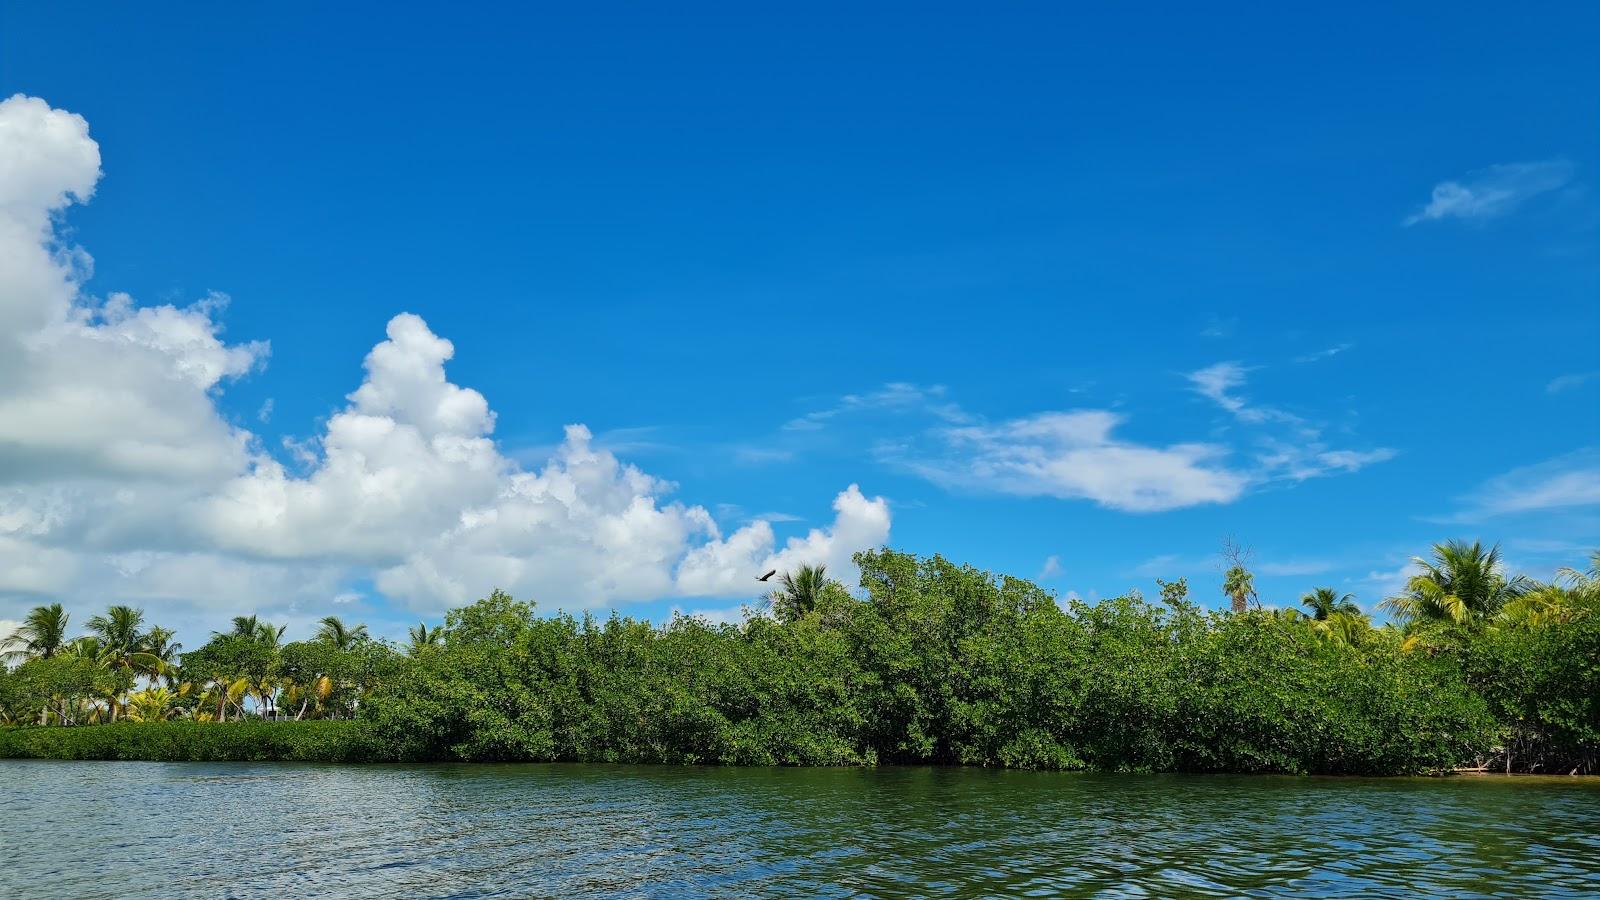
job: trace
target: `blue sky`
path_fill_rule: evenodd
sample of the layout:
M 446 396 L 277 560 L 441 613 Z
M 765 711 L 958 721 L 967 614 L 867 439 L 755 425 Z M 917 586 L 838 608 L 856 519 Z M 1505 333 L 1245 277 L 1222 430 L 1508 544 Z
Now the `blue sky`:
M 120 377 L 92 363 L 54 383 L 30 370 L 0 415 L 0 556 L 0 621 L 51 598 L 82 612 L 119 599 L 197 629 L 248 607 L 300 627 L 331 611 L 390 632 L 507 578 L 546 608 L 612 607 L 657 619 L 672 608 L 723 613 L 757 594 L 721 570 L 847 556 L 851 540 L 946 556 L 1095 598 L 1187 574 L 1199 599 L 1220 606 L 1216 552 L 1227 535 L 1253 547 L 1263 600 L 1288 604 L 1314 584 L 1350 590 L 1369 608 L 1395 585 L 1408 557 L 1450 536 L 1501 541 L 1511 563 L 1543 578 L 1600 545 L 1600 69 L 1595 5 L 1453 6 L 1447 15 L 1347 6 L 1328 11 L 889 8 L 610 7 L 398 14 L 377 5 L 208 10 L 5 3 L 0 29 L 0 96 L 22 94 L 85 120 L 99 169 L 12 168 L 10 201 L 47 196 L 53 266 L 72 248 L 70 309 L 92 311 L 94 346 L 144 347 Z M 350 410 L 420 431 L 419 456 L 389 443 L 383 472 L 346 470 L 328 448 L 331 423 Z M 70 446 L 74 423 L 114 419 L 45 402 L 114 388 L 142 413 Z M 530 531 L 506 497 L 530 489 L 576 504 Z M 404 319 L 389 382 L 362 366 L 398 313 Z M 179 390 L 151 366 L 193 373 L 196 352 L 216 370 Z M 153 449 L 135 464 L 104 450 L 119 438 Z M 492 440 L 465 463 L 440 440 Z M 583 559 L 581 585 L 548 567 L 572 553 Z M 600 453 L 596 472 L 550 457 Z M 563 426 L 579 423 L 594 437 L 563 447 Z M 55 201 L 88 181 L 86 202 Z

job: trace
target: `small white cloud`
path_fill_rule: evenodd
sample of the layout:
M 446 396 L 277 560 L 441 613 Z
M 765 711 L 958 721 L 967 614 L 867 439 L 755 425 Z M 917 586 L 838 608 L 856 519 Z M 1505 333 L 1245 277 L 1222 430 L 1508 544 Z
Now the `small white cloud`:
M 1237 317 L 1219 317 L 1214 315 L 1200 333 L 1201 337 L 1211 339 L 1220 339 L 1231 337 L 1237 329 L 1238 321 Z
M 1489 480 L 1477 491 L 1467 497 L 1464 509 L 1438 521 L 1453 522 L 1474 522 L 1501 515 L 1568 509 L 1600 505 L 1600 448 L 1585 448 L 1541 463 L 1515 469 Z
M 1600 370 L 1566 374 L 1552 379 L 1546 386 L 1547 393 L 1554 394 L 1582 387 L 1592 381 L 1600 380 Z
M 1190 373 L 1186 376 L 1196 392 L 1211 400 L 1243 422 L 1254 424 L 1277 422 L 1288 424 L 1301 424 L 1302 420 L 1297 416 L 1278 409 L 1251 405 L 1233 391 L 1246 383 L 1246 374 L 1252 370 L 1237 362 L 1228 361 L 1219 363 Z
M 1473 172 L 1463 179 L 1444 181 L 1434 187 L 1430 201 L 1402 222 L 1407 226 L 1450 218 L 1480 222 L 1503 216 L 1530 198 L 1562 187 L 1571 179 L 1574 170 L 1571 164 L 1563 159 L 1537 162 L 1497 165 Z
M 1205 564 L 1184 559 L 1177 554 L 1162 554 L 1149 558 L 1128 571 L 1130 575 L 1147 578 L 1158 577 L 1170 578 L 1176 573 L 1200 568 Z
M 1245 382 L 1245 374 L 1248 370 L 1237 362 L 1223 362 L 1189 373 L 1187 376 L 1196 392 L 1211 400 L 1229 412 L 1236 414 L 1246 407 L 1244 401 L 1230 393 L 1235 388 L 1242 386 Z
M 1223 362 L 1189 373 L 1187 377 L 1196 393 L 1208 398 L 1241 422 L 1256 426 L 1285 426 L 1275 435 L 1266 428 L 1258 439 L 1263 449 L 1257 453 L 1257 469 L 1251 475 L 1257 481 L 1289 480 L 1296 481 L 1337 473 L 1353 473 L 1369 465 L 1393 458 L 1397 452 L 1388 447 L 1361 451 L 1329 448 L 1322 440 L 1322 428 L 1296 415 L 1273 407 L 1252 405 L 1236 392 L 1244 385 L 1250 369 L 1237 362 Z
M 1320 574 L 1333 570 L 1334 564 L 1325 560 L 1305 560 L 1289 559 L 1278 561 L 1264 562 L 1257 567 L 1257 571 L 1264 575 L 1271 576 L 1300 576 Z
M 1416 565 L 1409 560 L 1396 568 L 1390 569 L 1371 570 L 1365 575 L 1354 580 L 1352 586 L 1357 588 L 1359 593 L 1380 601 L 1385 598 L 1396 595 L 1403 591 L 1410 578 L 1416 573 Z M 1364 606 L 1376 607 L 1377 602 L 1370 602 Z
M 1232 502 L 1242 493 L 1249 479 L 1224 465 L 1227 449 L 1213 444 L 1183 443 L 1162 447 L 1142 445 L 1114 438 L 1112 432 L 1123 420 L 1122 415 L 1102 410 L 1043 413 L 995 425 L 972 425 L 940 431 L 944 447 L 932 458 L 903 447 L 888 449 L 885 458 L 939 484 L 953 488 L 1010 494 L 1089 500 L 1109 508 L 1132 512 L 1154 512 L 1205 504 Z
M 1084 597 L 1074 590 L 1068 590 L 1065 594 L 1061 595 L 1056 598 L 1056 606 L 1065 612 L 1070 612 L 1071 604 L 1083 602 Z
M 765 603 L 745 603 L 734 606 L 719 608 L 704 608 L 685 610 L 675 604 L 670 611 L 670 618 L 684 617 L 701 620 L 712 625 L 742 625 L 746 620 L 770 615 L 770 611 Z
M 710 540 L 686 553 L 675 574 L 676 593 L 688 596 L 732 596 L 756 591 L 760 586 L 753 579 L 768 570 L 789 571 L 803 565 L 827 565 L 830 576 L 850 585 L 859 579 L 852 560 L 854 552 L 884 546 L 890 533 L 891 517 L 887 500 L 882 497 L 867 498 L 854 483 L 834 499 L 835 520 L 828 528 L 813 528 L 803 537 L 791 537 L 782 549 L 777 549 L 770 522 L 758 519 L 724 538 L 714 532 Z
M 268 398 L 261 406 L 258 411 L 257 416 L 258 421 L 262 423 L 266 423 L 270 422 L 274 406 L 274 399 Z
M 1046 559 L 1036 580 L 1044 580 L 1056 578 L 1063 574 L 1063 569 L 1059 555 L 1050 555 Z
M 1274 478 L 1296 481 L 1333 474 L 1349 474 L 1373 464 L 1390 460 L 1398 454 L 1393 448 L 1381 448 L 1365 451 L 1326 449 L 1322 443 L 1313 440 L 1299 444 L 1270 442 L 1271 449 L 1258 457 L 1265 472 L 1271 473 Z
M 1352 348 L 1354 344 L 1348 343 L 1341 344 L 1321 350 L 1295 357 L 1294 361 L 1298 363 L 1309 363 L 1331 358 Z

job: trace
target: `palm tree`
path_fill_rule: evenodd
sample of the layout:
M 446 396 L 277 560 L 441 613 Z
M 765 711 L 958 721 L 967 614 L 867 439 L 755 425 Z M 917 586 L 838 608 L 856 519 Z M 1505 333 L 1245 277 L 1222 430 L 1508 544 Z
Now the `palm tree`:
M 270 646 L 278 646 L 288 626 L 274 626 L 259 619 L 257 615 L 253 614 L 248 616 L 237 616 L 232 619 L 232 629 L 227 633 L 233 636 L 252 638 Z
M 1600 550 L 1591 555 L 1589 571 L 1583 572 L 1566 566 L 1558 570 L 1555 584 L 1533 584 L 1530 589 L 1505 603 L 1496 614 L 1495 621 L 1499 625 L 1535 627 L 1573 622 L 1589 614 L 1596 604 L 1600 604 Z
M 1565 588 L 1574 593 L 1578 598 L 1586 600 L 1600 600 L 1600 550 L 1595 550 L 1590 557 L 1590 567 L 1585 573 L 1569 567 L 1560 568 L 1557 573 L 1557 580 L 1566 582 Z
M 1349 608 L 1340 608 L 1333 611 L 1324 619 L 1311 621 L 1312 627 L 1335 642 L 1350 645 L 1358 644 L 1364 641 L 1372 630 L 1370 620 L 1352 603 Z
M 1581 615 L 1580 596 L 1577 592 L 1557 584 L 1542 584 L 1506 602 L 1495 614 L 1494 619 L 1498 625 L 1535 627 L 1569 622 Z
M 109 607 L 105 616 L 92 616 L 87 623 L 89 630 L 98 636 L 106 647 L 116 653 L 125 655 L 135 652 L 141 645 L 143 636 L 140 630 L 143 620 L 143 611 L 124 605 L 114 605 Z
M 430 648 L 442 645 L 443 633 L 443 627 L 436 627 L 430 630 L 424 621 L 417 626 L 409 629 L 410 641 L 407 650 L 409 656 L 416 657 Z
M 1327 587 L 1319 587 L 1301 597 L 1301 604 L 1312 612 L 1312 618 L 1318 621 L 1327 621 L 1334 613 L 1359 614 L 1360 608 L 1354 601 L 1354 595 L 1347 593 L 1342 596 L 1338 595 L 1334 589 Z
M 133 675 L 140 675 L 153 678 L 167 670 L 163 660 L 148 652 L 146 635 L 140 631 L 144 615 L 142 610 L 123 605 L 113 605 L 108 608 L 107 615 L 91 617 L 87 624 L 99 643 L 98 653 L 108 668 L 120 669 Z M 116 721 L 119 709 L 126 706 L 125 698 L 119 694 L 110 698 L 110 719 Z
M 254 637 L 257 633 L 260 622 L 258 616 L 254 615 L 247 616 L 237 616 L 232 619 L 232 629 L 229 633 L 236 636 Z
M 1243 565 L 1235 564 L 1226 571 L 1222 591 L 1231 599 L 1233 613 L 1243 613 L 1248 607 L 1248 601 L 1258 597 L 1253 585 L 1253 575 Z
M 795 621 L 815 609 L 827 583 L 825 565 L 802 565 L 794 572 L 781 575 L 780 584 L 769 596 L 779 618 L 785 621 Z
M 153 676 L 159 675 L 164 676 L 168 689 L 173 687 L 173 673 L 177 666 L 182 644 L 172 640 L 175 635 L 173 630 L 154 625 L 144 637 L 144 648 L 146 653 L 160 663 L 156 671 L 144 673 Z
M 368 638 L 367 627 L 362 623 L 352 628 L 345 625 L 339 617 L 329 615 L 321 619 L 317 639 L 331 644 L 339 650 L 348 650 L 361 641 Z
M 46 606 L 38 606 L 31 610 L 21 625 L 0 647 L 0 660 L 19 658 L 36 658 L 47 659 L 63 651 L 68 643 L 66 635 L 69 617 L 59 602 Z
M 133 721 L 145 722 L 166 720 L 178 714 L 175 704 L 177 697 L 171 690 L 165 687 L 155 687 L 132 693 L 127 700 L 127 718 Z
M 97 635 L 91 634 L 81 636 L 66 643 L 55 656 L 64 660 L 87 660 L 95 667 L 109 674 L 118 668 L 116 651 Z M 105 700 L 107 716 L 114 720 L 121 696 L 120 679 L 107 678 L 95 690 L 104 692 L 88 697 L 64 698 L 63 702 L 75 703 L 78 708 L 86 714 L 89 722 L 98 721 L 102 711 L 98 701 Z M 71 718 L 76 722 L 76 711 L 72 716 L 62 718 Z
M 1523 596 L 1537 586 L 1522 574 L 1507 579 L 1502 571 L 1498 545 L 1486 549 L 1477 541 L 1470 543 L 1453 540 L 1434 546 L 1431 560 L 1412 558 L 1421 571 L 1409 579 L 1403 592 L 1384 600 L 1381 606 L 1405 624 L 1428 621 L 1444 621 L 1462 623 L 1481 621 L 1496 614 L 1509 602 Z

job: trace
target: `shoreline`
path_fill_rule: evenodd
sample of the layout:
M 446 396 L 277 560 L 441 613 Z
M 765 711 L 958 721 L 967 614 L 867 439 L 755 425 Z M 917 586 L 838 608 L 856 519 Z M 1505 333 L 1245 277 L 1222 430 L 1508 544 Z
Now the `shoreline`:
M 356 720 L 316 720 L 308 721 L 254 721 L 227 723 L 163 722 L 128 722 L 75 726 L 0 726 L 0 761 L 23 760 L 66 762 L 296 763 L 360 766 L 502 766 L 506 765 L 641 766 L 712 770 L 818 769 L 869 771 L 922 768 L 1010 773 L 1113 775 L 1367 779 L 1490 780 L 1600 783 L 1600 773 L 1553 773 L 1492 771 L 1465 767 L 1429 772 L 1363 773 L 1211 770 L 1207 771 L 1168 770 L 1134 771 L 1092 767 L 1062 768 L 988 766 L 930 762 L 894 762 L 847 765 L 780 765 L 654 760 L 524 759 L 520 760 L 402 759 L 382 746 L 372 723 Z

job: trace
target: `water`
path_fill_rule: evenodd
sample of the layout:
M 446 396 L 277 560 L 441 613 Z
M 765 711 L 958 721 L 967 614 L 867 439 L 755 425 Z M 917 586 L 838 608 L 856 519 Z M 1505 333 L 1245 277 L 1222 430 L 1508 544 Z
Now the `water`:
M 866 770 L 716 769 L 560 765 L 347 767 L 276 764 L 192 764 L 0 761 L 0 897 L 562 897 L 1403 896 L 1600 896 L 1600 785 L 1584 780 L 1534 779 L 1365 780 L 1252 777 L 1114 776 L 913 768 Z

